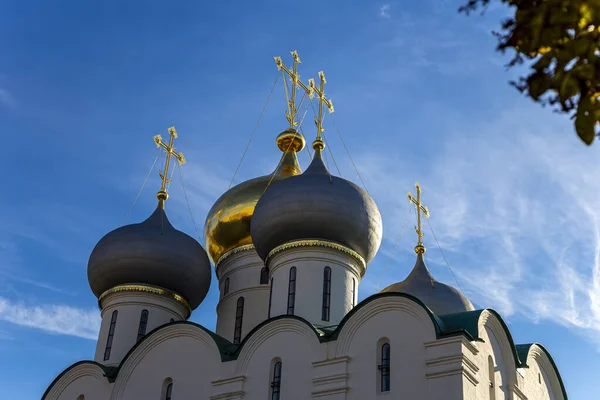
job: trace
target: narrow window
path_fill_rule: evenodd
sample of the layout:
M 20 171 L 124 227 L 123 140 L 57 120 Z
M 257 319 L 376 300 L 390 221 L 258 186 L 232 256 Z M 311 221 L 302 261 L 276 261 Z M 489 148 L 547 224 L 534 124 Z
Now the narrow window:
M 354 308 L 356 304 L 356 281 L 353 277 L 352 282 L 352 308 Z
M 276 362 L 273 367 L 273 375 L 271 383 L 271 400 L 280 400 L 281 377 L 282 362 Z
M 329 267 L 325 267 L 324 271 L 323 280 L 322 308 L 322 321 L 329 321 L 330 317 L 330 311 L 331 289 L 331 270 Z
M 111 351 L 114 334 L 117 318 L 118 312 L 116 309 L 112 314 L 107 341 L 104 356 L 104 361 L 109 360 Z
M 243 317 L 244 301 L 244 297 L 240 297 L 237 302 L 236 316 L 235 321 L 234 338 L 233 343 L 235 344 L 239 344 L 241 339 L 242 327 Z
M 287 315 L 294 315 L 295 300 L 296 284 L 296 267 L 291 267 L 289 274 L 288 296 L 287 309 Z
M 381 362 L 378 368 L 380 372 L 380 392 L 390 392 L 390 347 L 389 343 L 384 343 L 381 347 Z
M 165 396 L 165 400 L 171 400 L 172 398 L 172 394 L 173 382 L 170 382 L 167 387 L 166 390 Z
M 85 396 L 83 395 L 79 395 L 77 398 L 77 400 L 85 400 Z
M 488 364 L 489 386 L 489 399 L 491 400 L 495 400 L 495 375 L 494 362 L 492 356 L 488 356 Z
M 269 282 L 269 272 L 267 267 L 266 266 L 262 268 L 260 274 L 260 284 L 268 284 Z
M 271 316 L 271 312 L 272 298 L 273 286 L 274 278 L 271 278 L 270 290 L 269 297 L 268 317 L 269 319 Z
M 224 285 L 223 296 L 224 296 L 228 295 L 229 291 L 229 278 L 226 278 L 225 283 L 224 281 Z
M 144 309 L 143 311 L 142 309 L 139 325 L 137 339 L 137 341 L 139 341 L 145 336 L 146 332 L 148 317 L 148 311 Z

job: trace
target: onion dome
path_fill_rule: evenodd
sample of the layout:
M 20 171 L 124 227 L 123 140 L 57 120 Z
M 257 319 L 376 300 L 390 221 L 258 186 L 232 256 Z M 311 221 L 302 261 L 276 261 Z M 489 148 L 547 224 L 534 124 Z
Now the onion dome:
M 140 223 L 123 226 L 105 235 L 97 244 L 91 254 L 88 264 L 88 281 L 93 292 L 99 299 L 106 291 L 121 285 L 145 285 L 165 289 L 182 297 L 189 305 L 191 309 L 195 309 L 205 297 L 209 289 L 211 280 L 211 268 L 206 252 L 196 240 L 173 227 L 169 221 L 163 208 L 159 206 L 149 218 Z
M 424 248 L 421 247 L 422 251 L 417 253 L 417 259 L 414 268 L 405 280 L 401 282 L 393 284 L 382 290 L 381 293 L 392 292 L 397 292 L 409 294 L 419 299 L 432 311 L 436 314 L 440 315 L 470 311 L 474 310 L 474 306 L 469 299 L 456 289 L 450 286 L 437 281 L 432 275 L 425 264 L 423 256 Z
M 259 256 L 266 261 L 270 252 L 279 246 L 289 242 L 314 239 L 332 242 L 346 247 L 356 252 L 368 263 L 373 259 L 380 245 L 382 237 L 382 221 L 380 213 L 373 199 L 363 190 L 352 182 L 331 175 L 322 160 L 321 152 L 325 146 L 318 138 L 313 145 L 315 155 L 310 165 L 303 174 L 286 179 L 270 186 L 256 206 L 252 220 L 251 231 L 253 242 Z
M 205 246 L 215 266 L 221 258 L 229 252 L 243 246 L 252 246 L 252 240 L 250 232 L 250 224 L 256 204 L 269 185 L 302 172 L 296 154 L 305 147 L 305 139 L 300 133 L 293 129 L 288 129 L 277 136 L 277 146 L 284 153 L 276 169 L 273 173 L 243 182 L 226 191 L 215 203 L 208 213 L 204 228 L 205 240 Z

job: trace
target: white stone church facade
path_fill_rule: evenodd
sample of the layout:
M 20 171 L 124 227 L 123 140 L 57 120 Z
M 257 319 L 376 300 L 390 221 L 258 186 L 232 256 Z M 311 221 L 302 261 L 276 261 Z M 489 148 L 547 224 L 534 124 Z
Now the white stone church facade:
M 290 128 L 278 136 L 277 144 L 284 154 L 273 174 L 241 183 L 221 196 L 207 217 L 205 225 L 206 251 L 196 240 L 172 227 L 164 211 L 166 192 L 159 192 L 159 207 L 145 222 L 120 227 L 100 239 L 89 259 L 88 276 L 91 289 L 98 298 L 102 319 L 94 360 L 76 362 L 57 377 L 43 395 L 42 400 L 297 400 L 438 399 L 525 400 L 568 399 L 558 370 L 547 350 L 539 344 L 516 344 L 502 318 L 493 309 L 476 309 L 461 292 L 434 279 L 426 268 L 420 237 L 413 272 L 404 280 L 358 303 L 358 287 L 382 240 L 382 220 L 376 205 L 367 193 L 353 183 L 330 174 L 320 157 L 324 146 L 319 135 L 313 144 L 314 156 L 311 165 L 302 173 L 296 155 L 306 144 L 300 133 Z M 201 304 L 211 284 L 211 257 L 215 268 L 220 293 L 216 333 L 188 320 L 193 310 Z M 172 140 L 165 150 L 175 155 Z

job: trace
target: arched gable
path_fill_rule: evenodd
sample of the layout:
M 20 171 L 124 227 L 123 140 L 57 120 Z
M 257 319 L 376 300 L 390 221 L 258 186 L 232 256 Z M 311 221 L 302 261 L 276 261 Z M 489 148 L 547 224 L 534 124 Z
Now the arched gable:
M 119 367 L 111 399 L 121 399 L 129 380 L 136 368 L 143 360 L 146 356 L 163 343 L 173 340 L 180 339 L 191 339 L 207 349 L 212 355 L 215 362 L 219 364 L 222 359 L 222 352 L 210 333 L 200 326 L 192 323 L 175 323 L 164 325 L 147 336 L 135 346 L 131 350 L 126 356 Z M 216 364 L 214 368 L 219 367 Z
M 522 359 L 530 364 L 532 362 L 537 363 L 540 369 L 542 369 L 548 378 L 551 390 L 556 398 L 567 400 L 568 398 L 565 387 L 557 367 L 549 352 L 541 344 L 535 343 L 530 344 L 524 344 L 516 346 Z
M 506 375 L 506 384 L 509 388 L 517 385 L 516 373 L 516 369 L 523 366 L 523 361 L 519 360 L 515 345 L 509 330 L 499 314 L 492 310 L 488 309 L 482 311 L 478 322 L 479 328 L 479 332 L 487 330 L 494 336 L 495 341 L 499 347 L 500 354 L 503 362 L 503 371 Z M 494 347 L 491 342 L 490 346 Z M 481 332 L 478 336 L 481 337 Z
M 286 315 L 270 319 L 260 324 L 251 331 L 244 339 L 240 345 L 237 353 L 237 362 L 235 372 L 235 376 L 245 375 L 248 366 L 257 349 L 261 347 L 266 341 L 280 333 L 294 333 L 305 339 L 308 345 L 318 351 L 320 345 L 319 334 L 309 322 L 299 317 Z
M 72 365 L 66 369 L 51 383 L 46 391 L 42 396 L 42 400 L 57 400 L 61 398 L 63 394 L 71 398 L 75 398 L 83 393 L 87 398 L 94 399 L 96 397 L 100 399 L 105 399 L 110 395 L 111 387 L 108 376 L 110 376 L 111 370 L 96 362 L 92 361 L 81 361 Z M 82 384 L 80 389 L 76 387 L 79 380 Z M 90 380 L 96 384 L 90 385 Z M 66 393 L 64 393 L 70 391 L 74 393 Z
M 417 299 L 412 296 L 399 293 L 383 293 L 374 296 L 362 302 L 349 313 L 342 321 L 331 337 L 337 339 L 336 357 L 342 357 L 347 355 L 354 336 L 361 326 L 376 315 L 381 313 L 393 311 L 399 311 L 407 313 L 412 316 L 432 334 L 429 340 L 433 340 L 441 334 L 440 323 L 435 315 Z

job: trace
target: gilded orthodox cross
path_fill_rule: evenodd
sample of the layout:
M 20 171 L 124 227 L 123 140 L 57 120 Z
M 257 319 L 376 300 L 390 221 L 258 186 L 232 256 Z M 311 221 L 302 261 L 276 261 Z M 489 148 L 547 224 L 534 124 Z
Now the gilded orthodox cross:
M 424 235 L 422 231 L 421 220 L 421 212 L 427 219 L 430 215 L 428 209 L 428 208 L 421 203 L 421 188 L 419 183 L 416 183 L 415 185 L 417 192 L 417 198 L 413 197 L 410 192 L 407 194 L 409 201 L 415 205 L 417 209 L 417 226 L 415 226 L 415 230 L 418 235 L 418 243 L 415 248 L 415 252 L 419 254 L 423 254 L 425 252 L 425 248 L 422 242 L 422 238 Z
M 324 88 L 326 81 L 323 71 L 319 71 L 318 75 L 320 79 L 320 87 L 318 88 L 316 87 L 315 82 L 312 78 L 308 80 L 309 86 L 316 94 L 319 98 L 319 109 L 318 114 L 315 118 L 315 123 L 317 127 L 317 138 L 313 144 L 313 148 L 316 146 L 323 150 L 324 145 L 321 139 L 321 133 L 325 130 L 322 126 L 323 120 L 323 104 L 326 105 L 330 114 L 334 112 L 334 108 L 331 99 L 326 99 Z
M 283 64 L 281 57 L 279 56 L 274 57 L 278 70 L 282 71 L 285 83 L 285 73 L 289 76 L 292 83 L 291 92 L 291 97 L 288 92 L 287 83 L 284 85 L 288 104 L 288 108 L 285 116 L 290 124 L 290 129 L 295 129 L 299 122 L 296 121 L 297 111 L 295 103 L 297 87 L 299 86 L 305 90 L 311 100 L 313 96 L 312 90 L 301 82 L 297 70 L 297 66 L 301 61 L 298 55 L 297 51 L 292 51 L 291 54 L 293 58 L 294 62 L 291 70 Z
M 186 163 L 183 153 L 176 153 L 174 145 L 174 139 L 178 137 L 175 127 L 170 127 L 168 130 L 170 137 L 168 145 L 163 141 L 160 134 L 155 135 L 153 138 L 157 147 L 161 147 L 167 152 L 164 170 L 163 172 L 159 171 L 159 175 L 162 181 L 160 190 L 157 194 L 157 198 L 159 201 L 159 208 L 164 209 L 164 203 L 168 198 L 167 188 L 166 185 L 172 181 L 168 178 L 168 174 L 170 166 L 171 156 L 175 157 L 181 166 Z

